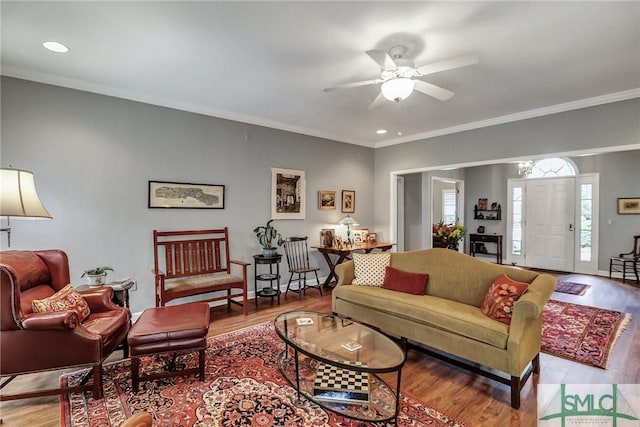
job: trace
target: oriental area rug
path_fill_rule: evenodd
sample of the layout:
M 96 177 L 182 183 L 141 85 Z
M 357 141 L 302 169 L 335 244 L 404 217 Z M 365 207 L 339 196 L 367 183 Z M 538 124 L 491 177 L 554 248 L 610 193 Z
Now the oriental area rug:
M 195 376 L 183 376 L 142 382 L 138 393 L 132 392 L 129 359 L 104 365 L 103 383 L 104 399 L 94 400 L 89 393 L 76 393 L 61 399 L 61 413 L 62 425 L 71 427 L 118 426 L 134 413 L 146 411 L 154 415 L 154 426 L 196 426 L 200 427 L 227 426 L 343 426 L 366 427 L 372 424 L 352 420 L 327 411 L 304 398 L 298 403 L 296 393 L 278 369 L 277 357 L 285 348 L 270 322 L 217 336 L 208 338 L 206 373 L 205 381 L 200 383 Z M 462 422 L 405 393 L 401 393 L 398 426 L 465 426 Z M 159 357 L 141 359 L 142 373 L 162 370 L 165 360 Z M 60 382 L 66 385 L 76 385 L 88 370 L 62 375 Z M 197 353 L 180 355 L 176 361 L 180 366 L 197 367 Z M 364 407 L 368 405 L 351 405 Z
M 549 300 L 543 310 L 542 333 L 542 351 L 546 353 L 596 367 L 607 368 L 610 353 L 617 339 L 631 320 L 631 314 L 553 300 Z
M 555 292 L 571 294 L 576 295 L 584 295 L 590 287 L 590 285 L 572 282 L 558 279 L 556 286 Z

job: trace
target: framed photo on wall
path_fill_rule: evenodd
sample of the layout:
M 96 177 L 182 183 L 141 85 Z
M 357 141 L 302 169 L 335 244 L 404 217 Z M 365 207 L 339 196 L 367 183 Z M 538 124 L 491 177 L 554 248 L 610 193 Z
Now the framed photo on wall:
M 342 213 L 355 213 L 355 191 L 347 190 L 342 190 Z
M 617 213 L 623 215 L 633 214 L 640 215 L 640 197 L 636 197 L 632 198 L 617 198 Z
M 322 210 L 336 210 L 336 191 L 332 191 L 318 190 L 318 208 Z
M 148 181 L 148 208 L 170 208 L 193 209 L 224 209 L 225 195 L 225 185 L 200 184 L 171 182 L 153 181 Z
M 305 172 L 301 170 L 297 170 L 276 168 L 271 168 L 272 174 L 271 199 L 272 210 L 271 215 L 271 219 L 305 219 Z

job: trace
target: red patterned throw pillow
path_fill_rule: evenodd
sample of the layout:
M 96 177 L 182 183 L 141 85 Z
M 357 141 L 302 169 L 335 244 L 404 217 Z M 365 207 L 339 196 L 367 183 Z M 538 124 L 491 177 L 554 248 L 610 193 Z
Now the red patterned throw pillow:
M 69 284 L 48 298 L 32 301 L 32 305 L 33 311 L 37 313 L 66 311 L 71 310 L 77 313 L 79 321 L 83 321 L 90 313 L 90 309 L 85 299 L 78 292 L 74 290 L 71 284 Z
M 415 273 L 401 270 L 388 266 L 386 268 L 384 280 L 382 287 L 386 289 L 403 292 L 415 295 L 424 295 L 426 285 L 429 275 L 427 274 Z
M 488 292 L 481 307 L 482 313 L 493 319 L 508 325 L 511 323 L 512 313 L 513 307 L 519 298 L 525 293 L 529 286 L 529 283 L 520 282 L 513 280 L 505 274 L 495 280 Z

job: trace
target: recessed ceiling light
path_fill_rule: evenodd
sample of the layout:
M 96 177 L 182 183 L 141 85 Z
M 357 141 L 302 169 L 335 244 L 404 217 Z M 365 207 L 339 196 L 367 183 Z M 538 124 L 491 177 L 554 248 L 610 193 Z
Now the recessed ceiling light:
M 47 49 L 54 52 L 59 53 L 65 53 L 69 51 L 69 48 L 63 44 L 53 41 L 48 41 L 43 43 L 43 46 Z
M 387 130 L 385 129 L 380 129 L 376 131 L 377 134 L 382 135 L 386 134 L 387 132 Z

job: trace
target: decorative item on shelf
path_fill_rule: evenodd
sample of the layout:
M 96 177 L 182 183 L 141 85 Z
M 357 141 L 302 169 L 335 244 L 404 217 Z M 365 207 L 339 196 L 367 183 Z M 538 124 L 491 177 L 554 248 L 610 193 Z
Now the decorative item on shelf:
M 270 224 L 275 220 L 271 219 L 263 226 L 259 226 L 253 229 L 258 241 L 262 247 L 262 253 L 265 258 L 274 258 L 277 254 L 277 249 L 274 245 L 278 246 L 282 245 L 284 240 L 276 228 Z
M 479 226 L 477 229 L 477 233 L 481 234 L 485 233 L 485 227 L 483 226 Z
M 7 247 L 11 246 L 11 234 L 10 217 L 18 218 L 45 219 L 51 219 L 52 217 L 44 207 L 37 194 L 34 181 L 33 173 L 29 171 L 10 168 L 2 168 L 0 171 L 0 216 L 7 216 L 7 227 L 1 228 L 0 231 L 7 231 Z
M 478 209 L 483 210 L 487 210 L 488 208 L 488 199 L 486 198 L 479 198 L 478 203 Z
M 91 269 L 85 270 L 81 276 L 82 278 L 87 277 L 89 287 L 90 286 L 103 286 L 106 282 L 107 271 L 114 271 L 112 267 L 106 266 L 102 266 L 100 267 L 96 267 Z
M 447 246 L 447 248 L 454 250 L 458 250 L 458 245 L 460 240 L 464 237 L 465 233 L 465 227 L 461 224 L 449 225 L 442 222 L 433 225 L 433 234 L 439 236 L 442 242 L 444 242 Z
M 359 224 L 356 219 L 355 219 L 349 215 L 348 215 L 342 219 L 337 223 L 340 225 L 346 225 L 347 227 L 347 244 L 352 244 L 350 227 L 353 226 L 358 226 Z

